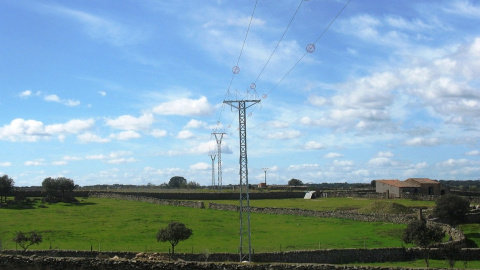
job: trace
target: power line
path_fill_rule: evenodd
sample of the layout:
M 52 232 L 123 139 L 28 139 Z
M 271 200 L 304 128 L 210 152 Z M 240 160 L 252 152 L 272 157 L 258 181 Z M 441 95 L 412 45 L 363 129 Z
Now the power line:
M 263 67 L 261 71 L 255 80 L 253 84 L 257 84 L 256 83 L 260 77 L 276 51 L 279 45 L 283 39 L 286 33 L 293 21 L 301 6 L 304 1 L 305 0 L 300 0 L 300 2 L 296 10 L 288 24 L 286 28 L 278 42 L 275 47 L 267 61 Z
M 308 53 L 312 53 L 315 49 L 315 45 L 322 37 L 331 26 L 341 14 L 348 5 L 349 4 L 351 0 L 348 0 L 343 7 L 336 15 L 320 35 L 315 41 L 314 43 L 307 45 L 306 50 L 306 51 L 300 58 L 292 67 L 267 93 L 267 95 L 279 85 L 290 73 L 303 59 L 306 55 Z

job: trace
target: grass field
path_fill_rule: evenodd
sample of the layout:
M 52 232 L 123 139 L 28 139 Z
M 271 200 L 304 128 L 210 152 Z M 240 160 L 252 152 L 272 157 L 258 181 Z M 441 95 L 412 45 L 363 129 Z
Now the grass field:
M 11 240 L 15 232 L 37 230 L 43 234 L 45 240 L 40 245 L 31 247 L 31 249 L 63 249 L 86 250 L 139 251 L 168 252 L 169 244 L 156 242 L 155 235 L 160 228 L 165 226 L 171 221 L 178 221 L 184 223 L 193 230 L 193 236 L 176 247 L 176 252 L 236 252 L 239 240 L 238 232 L 239 228 L 238 213 L 234 212 L 157 205 L 137 202 L 117 200 L 88 198 L 82 199 L 80 205 L 61 204 L 46 204 L 47 208 L 39 208 L 39 201 L 34 204 L 32 209 L 0 209 L 1 224 L 0 233 L 4 249 L 14 249 L 15 245 Z M 327 248 L 357 248 L 402 247 L 401 236 L 406 225 L 381 223 L 370 223 L 339 219 L 325 219 L 284 215 L 251 214 L 252 246 L 256 253 L 291 250 Z M 284 207 L 281 202 L 277 207 Z
M 295 208 L 322 211 L 345 210 L 349 210 L 358 209 L 369 205 L 376 201 L 381 201 L 385 202 L 387 200 L 378 199 L 352 198 L 344 197 L 337 198 L 319 198 L 311 200 L 306 200 L 302 198 L 294 199 L 280 199 L 272 200 L 274 199 L 258 200 L 250 200 L 250 206 L 257 207 L 267 207 L 290 208 Z M 394 202 L 411 208 L 420 207 L 425 207 L 432 208 L 436 205 L 434 201 L 417 201 L 402 199 L 388 200 L 388 202 Z M 206 205 L 210 202 L 225 204 L 239 205 L 239 201 L 225 200 L 220 200 L 216 201 L 204 201 Z
M 359 266 L 363 266 L 386 267 L 392 267 L 415 268 L 425 268 L 425 263 L 423 259 L 419 260 L 403 262 L 396 262 L 374 263 L 367 263 L 353 264 Z M 480 269 L 480 261 L 467 261 L 469 262 L 457 261 L 454 266 L 455 269 Z M 429 269 L 448 269 L 449 267 L 445 260 L 429 260 L 429 265 L 430 263 Z

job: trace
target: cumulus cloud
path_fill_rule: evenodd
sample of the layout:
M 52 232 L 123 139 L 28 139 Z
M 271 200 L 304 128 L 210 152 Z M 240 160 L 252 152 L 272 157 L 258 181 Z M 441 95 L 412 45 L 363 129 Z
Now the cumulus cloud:
M 435 138 L 430 138 L 416 137 L 406 140 L 404 143 L 409 146 L 434 146 L 439 144 L 440 143 L 439 139 Z
M 480 151 L 478 150 L 471 150 L 473 151 L 466 152 L 465 155 L 470 156 L 478 156 L 480 155 Z
M 12 166 L 12 163 L 10 162 L 0 162 L 0 167 L 8 167 Z
M 158 129 L 155 129 L 150 132 L 150 133 L 153 137 L 157 138 L 164 137 L 167 135 L 167 131 Z
M 26 90 L 22 92 L 19 94 L 19 97 L 24 98 L 26 98 L 32 95 L 32 91 L 30 90 Z
M 76 100 L 66 99 L 68 100 L 62 99 L 58 96 L 54 94 L 52 94 L 44 97 L 44 100 L 49 102 L 53 102 L 60 103 L 67 106 L 71 107 L 80 105 L 80 101 Z
M 95 120 L 93 119 L 89 119 L 85 120 L 73 119 L 75 120 L 71 120 L 66 123 L 62 124 L 58 124 L 48 125 L 45 127 L 45 131 L 50 134 L 67 133 L 75 134 L 91 129 L 94 125 L 95 124 Z
M 307 150 L 315 150 L 324 149 L 325 147 L 322 143 L 314 141 L 310 141 L 306 143 L 304 147 Z
M 106 121 L 106 125 L 116 129 L 129 130 L 145 130 L 149 128 L 154 122 L 155 120 L 152 114 L 143 114 L 143 115 L 139 117 L 135 117 L 128 115 L 123 115 L 118 117 L 114 119 L 107 119 Z
M 267 137 L 269 139 L 281 140 L 285 140 L 297 138 L 301 136 L 301 132 L 296 130 L 289 130 L 287 131 L 280 131 L 268 134 Z
M 341 157 L 343 156 L 339 153 L 331 152 L 327 154 L 322 157 L 330 159 L 335 158 Z
M 86 132 L 77 136 L 77 140 L 81 143 L 106 143 L 112 141 L 108 138 L 103 138 L 97 135 L 90 132 Z
M 201 162 L 194 164 L 190 166 L 190 169 L 193 170 L 206 170 L 211 168 L 211 165 L 208 164 L 204 162 Z
M 208 102 L 206 97 L 203 96 L 196 100 L 194 99 L 183 98 L 163 103 L 153 108 L 153 112 L 157 114 L 164 115 L 169 115 L 192 116 L 205 116 L 209 115 L 213 112 L 213 108 Z
M 190 139 L 194 137 L 194 135 L 191 131 L 187 130 L 183 130 L 178 133 L 177 138 L 182 139 Z
M 197 120 L 195 119 L 191 119 L 185 126 L 184 128 L 188 129 L 189 128 L 195 129 L 202 128 L 207 128 L 208 126 L 208 124 L 206 122 Z
M 61 135 L 66 133 L 73 134 L 77 134 L 90 129 L 94 126 L 95 122 L 93 119 L 81 120 L 77 119 L 71 120 L 65 123 L 61 124 L 44 125 L 43 122 L 35 120 L 25 120 L 21 118 L 13 119 L 9 124 L 0 127 L 0 140 L 35 142 L 41 139 L 49 139 L 55 135 L 59 135 L 59 139 L 62 139 Z
M 24 162 L 24 165 L 27 166 L 38 166 L 45 165 L 45 159 L 36 159 L 38 160 L 33 160 Z
M 126 130 L 128 131 L 123 131 L 119 133 L 110 135 L 110 138 L 123 141 L 127 140 L 140 138 L 141 136 L 140 134 L 132 130 Z

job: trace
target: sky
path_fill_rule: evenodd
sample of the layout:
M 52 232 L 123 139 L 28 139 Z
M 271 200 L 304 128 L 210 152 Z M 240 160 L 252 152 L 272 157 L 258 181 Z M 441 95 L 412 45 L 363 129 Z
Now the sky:
M 292 177 L 307 183 L 368 183 L 376 179 L 405 179 L 413 177 L 457 180 L 480 179 L 480 2 L 463 0 L 421 0 L 411 1 L 359 0 L 259 1 L 195 0 L 179 1 L 145 0 L 103 1 L 1 0 L 0 8 L 0 175 L 6 174 L 14 180 L 16 186 L 37 186 L 47 177 L 69 177 L 79 186 L 102 184 L 160 185 L 176 175 L 206 186 L 212 184 L 212 155 L 217 153 L 217 143 L 213 132 L 224 133 L 221 143 L 222 184 L 239 184 L 239 111 L 223 101 L 260 100 L 246 103 L 246 127 L 249 183 L 286 184 Z M 218 157 L 214 161 L 214 181 L 218 181 Z

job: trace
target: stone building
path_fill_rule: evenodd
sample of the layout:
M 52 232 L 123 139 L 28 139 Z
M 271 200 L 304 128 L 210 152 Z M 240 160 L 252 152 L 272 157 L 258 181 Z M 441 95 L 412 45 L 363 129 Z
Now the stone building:
M 388 198 L 402 198 L 404 194 L 434 195 L 435 196 L 444 195 L 447 191 L 446 187 L 443 186 L 437 181 L 426 178 L 411 178 L 401 181 L 396 179 L 386 180 L 375 180 L 376 192 L 379 193 L 385 193 Z

